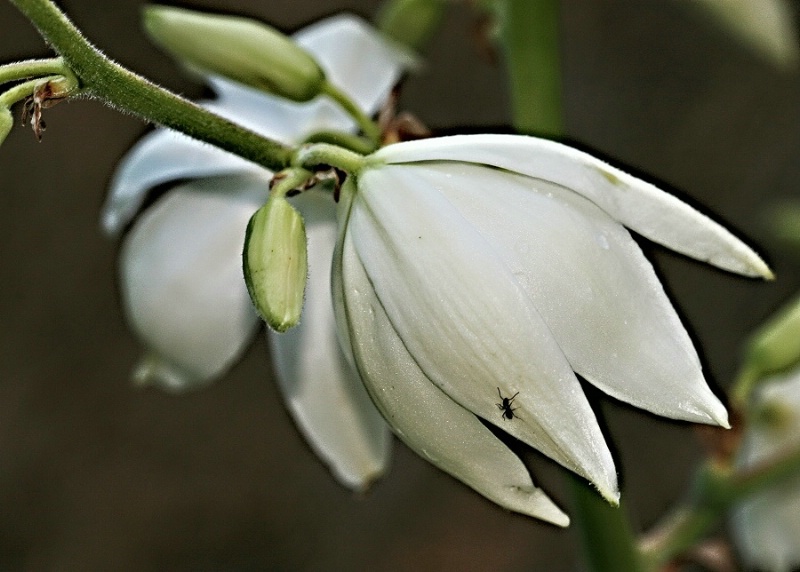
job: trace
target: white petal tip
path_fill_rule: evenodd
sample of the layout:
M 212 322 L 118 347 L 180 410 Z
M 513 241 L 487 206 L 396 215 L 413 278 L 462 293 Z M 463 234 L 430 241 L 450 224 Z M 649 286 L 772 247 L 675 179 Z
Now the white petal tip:
M 570 523 L 570 519 L 541 489 L 528 487 L 521 487 L 513 486 L 502 505 L 511 510 L 542 520 L 560 527 L 567 527 Z
M 598 489 L 598 491 L 605 500 L 614 507 L 618 507 L 620 502 L 620 492 L 617 490 L 606 490 Z
M 142 388 L 153 386 L 171 393 L 180 393 L 204 385 L 206 380 L 199 380 L 193 378 L 180 368 L 168 362 L 157 355 L 151 353 L 145 355 L 136 366 L 131 375 L 132 382 L 135 387 Z
M 730 429 L 731 427 L 727 410 L 723 404 L 714 396 L 714 401 L 708 409 L 709 424 L 715 424 L 726 429 Z
M 334 476 L 339 483 L 359 495 L 368 493 L 374 484 L 383 477 L 386 467 L 374 465 L 359 472 L 354 472 L 351 467 L 341 468 L 331 464 L 331 470 Z
M 765 261 L 748 247 L 747 250 L 741 258 L 741 269 L 732 269 L 740 274 L 751 277 L 763 279 L 767 281 L 771 281 L 775 279 L 775 275 Z
M 123 224 L 122 219 L 113 208 L 105 208 L 102 213 L 101 218 L 101 228 L 104 234 L 110 237 L 117 237 L 121 232 Z

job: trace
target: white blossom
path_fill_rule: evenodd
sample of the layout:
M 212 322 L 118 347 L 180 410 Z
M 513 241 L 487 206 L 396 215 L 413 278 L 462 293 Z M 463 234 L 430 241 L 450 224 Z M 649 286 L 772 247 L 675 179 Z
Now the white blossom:
M 248 161 L 168 130 L 157 130 L 144 137 L 118 167 L 103 214 L 103 226 L 111 235 L 121 232 L 139 210 L 150 189 L 158 185 L 188 179 L 171 190 L 136 219 L 123 244 L 120 266 L 122 296 L 128 321 L 148 349 L 135 374 L 138 380 L 179 392 L 208 383 L 225 373 L 238 359 L 261 323 L 250 303 L 242 272 L 241 255 L 247 219 L 264 203 L 272 173 Z M 313 191 L 298 198 L 295 203 L 305 218 L 309 247 L 309 281 L 302 323 L 288 335 L 269 333 L 278 380 L 290 411 L 311 445 L 344 485 L 361 489 L 385 470 L 389 457 L 390 433 L 368 398 L 357 375 L 338 348 L 330 296 L 329 268 L 336 236 L 335 207 Z M 409 62 L 409 56 L 387 43 L 362 21 L 351 16 L 335 16 L 300 31 L 293 38 L 317 59 L 329 81 L 343 89 L 367 113 L 376 112 Z M 317 130 L 355 131 L 354 121 L 333 103 L 321 97 L 306 104 L 292 103 L 219 77 L 206 78 L 219 97 L 203 106 L 272 139 L 295 144 Z
M 449 137 L 390 145 L 372 155 L 343 191 L 340 207 L 341 228 L 334 270 L 336 309 L 343 346 L 350 352 L 373 400 L 400 438 L 427 459 L 504 507 L 564 525 L 567 517 L 535 486 L 517 458 L 477 418 L 490 422 L 591 481 L 613 503 L 619 496 L 614 462 L 575 373 L 612 396 L 654 413 L 677 419 L 728 426 L 727 411 L 705 383 L 697 353 L 652 268 L 625 227 L 681 253 L 745 275 L 771 277 L 769 269 L 754 252 L 719 225 L 672 196 L 586 154 L 554 142 L 523 136 L 476 135 Z M 502 399 L 514 396 L 512 417 L 504 416 Z
M 756 569 L 774 572 L 788 572 L 800 566 L 800 477 L 796 476 L 753 495 L 738 505 L 733 516 L 733 533 L 736 544 L 747 566 Z M 761 382 L 755 402 L 754 417 L 748 425 L 736 463 L 738 469 L 746 469 L 800 448 L 800 371 L 796 371 Z

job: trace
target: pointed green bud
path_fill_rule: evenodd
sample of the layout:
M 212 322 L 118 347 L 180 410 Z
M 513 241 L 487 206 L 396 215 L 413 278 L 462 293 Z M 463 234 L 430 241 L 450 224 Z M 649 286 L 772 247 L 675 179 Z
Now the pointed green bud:
M 800 297 L 782 310 L 774 317 L 757 331 L 750 340 L 746 354 L 745 367 L 756 379 L 773 374 L 783 372 L 800 364 Z
M 251 217 L 246 232 L 243 256 L 244 277 L 253 303 L 264 320 L 276 331 L 284 332 L 299 322 L 302 307 L 307 274 L 307 258 L 305 229 L 302 217 L 282 195 L 272 194 L 266 204 Z
M 0 145 L 3 142 L 13 127 L 14 121 L 12 114 L 9 108 L 4 106 L 0 108 Z
M 144 27 L 153 41 L 172 55 L 190 67 L 224 76 L 256 88 L 298 102 L 310 101 L 320 93 L 325 82 L 324 73 L 311 55 L 275 29 L 255 20 L 239 17 L 206 14 L 189 10 L 159 6 L 151 6 L 144 9 Z

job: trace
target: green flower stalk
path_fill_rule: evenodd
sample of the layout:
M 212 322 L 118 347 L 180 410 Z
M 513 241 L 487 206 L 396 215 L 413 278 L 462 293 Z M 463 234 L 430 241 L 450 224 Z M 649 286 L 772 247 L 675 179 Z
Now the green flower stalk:
M 743 367 L 733 395 L 735 401 L 741 405 L 745 404 L 750 393 L 757 383 L 768 376 L 785 372 L 797 366 L 800 362 L 800 297 L 798 297 L 758 330 L 749 341 Z

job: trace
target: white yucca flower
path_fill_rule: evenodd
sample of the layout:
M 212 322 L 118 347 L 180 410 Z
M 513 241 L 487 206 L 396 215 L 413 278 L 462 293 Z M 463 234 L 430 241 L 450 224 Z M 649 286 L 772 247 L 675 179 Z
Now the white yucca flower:
M 740 504 L 733 513 L 733 531 L 736 544 L 746 564 L 750 568 L 773 572 L 789 572 L 800 566 L 800 477 L 796 476 L 753 495 Z M 800 371 L 795 370 L 790 374 L 776 377 L 760 383 L 751 421 L 748 425 L 737 461 L 738 469 L 746 469 L 800 448 Z
M 176 392 L 204 385 L 225 373 L 250 343 L 260 321 L 251 304 L 243 277 L 241 255 L 246 226 L 252 214 L 265 202 L 272 173 L 240 158 L 168 130 L 157 130 L 143 138 L 118 167 L 103 214 L 103 224 L 108 233 L 117 234 L 130 222 L 153 186 L 189 179 L 175 187 L 137 218 L 123 242 L 120 264 L 122 299 L 129 322 L 148 350 L 135 374 L 140 383 L 151 383 Z M 310 277 L 306 295 L 306 308 L 301 325 L 286 334 L 269 333 L 280 385 L 290 410 L 308 441 L 341 482 L 353 488 L 361 489 L 385 470 L 389 456 L 390 434 L 338 346 L 330 293 L 329 269 L 336 236 L 335 208 L 329 198 L 314 190 L 293 201 L 306 220 Z M 336 16 L 299 31 L 293 38 L 317 59 L 328 79 L 351 97 L 367 114 L 377 111 L 409 62 L 409 56 L 388 44 L 362 20 L 351 16 Z M 294 145 L 318 130 L 356 131 L 352 119 L 331 102 L 321 97 L 306 104 L 289 102 L 216 76 L 206 78 L 219 98 L 202 104 L 216 113 L 268 137 Z
M 568 519 L 532 482 L 520 460 L 477 418 L 489 421 L 592 482 L 613 503 L 619 498 L 614 462 L 575 373 L 614 397 L 662 416 L 728 427 L 727 412 L 705 382 L 696 351 L 653 270 L 625 227 L 679 252 L 745 276 L 772 276 L 764 261 L 728 231 L 674 197 L 595 158 L 558 143 L 529 137 L 473 134 L 390 145 L 369 156 L 344 187 L 340 207 L 340 234 L 334 262 L 334 293 L 341 341 L 354 360 L 374 402 L 399 437 L 422 456 L 504 507 L 566 526 Z

